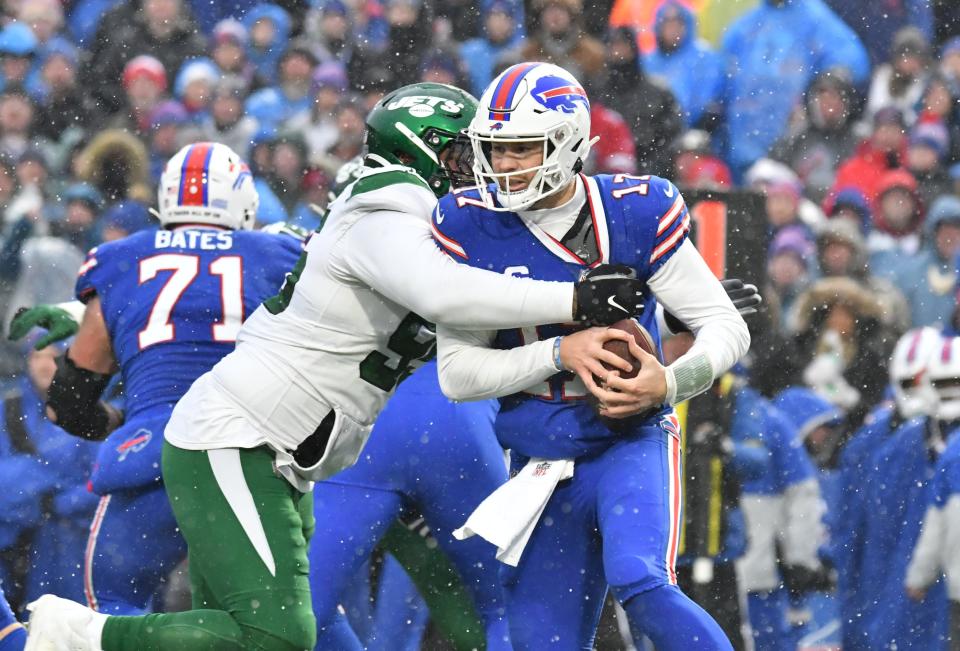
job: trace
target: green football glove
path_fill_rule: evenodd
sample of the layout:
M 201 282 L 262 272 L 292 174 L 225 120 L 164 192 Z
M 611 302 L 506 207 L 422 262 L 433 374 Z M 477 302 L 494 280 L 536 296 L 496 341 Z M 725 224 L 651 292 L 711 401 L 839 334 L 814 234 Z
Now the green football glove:
M 13 340 L 18 340 L 24 337 L 33 327 L 39 327 L 48 330 L 47 334 L 38 340 L 33 347 L 38 351 L 54 343 L 71 337 L 77 333 L 79 325 L 67 310 L 53 305 L 40 305 L 32 308 L 20 308 L 16 313 L 10 324 L 8 339 Z

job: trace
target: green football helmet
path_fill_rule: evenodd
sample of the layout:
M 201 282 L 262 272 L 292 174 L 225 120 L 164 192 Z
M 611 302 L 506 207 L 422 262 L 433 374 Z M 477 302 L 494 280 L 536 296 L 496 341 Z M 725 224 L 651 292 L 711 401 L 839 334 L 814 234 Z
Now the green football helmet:
M 375 105 L 366 119 L 366 154 L 380 157 L 389 163 L 404 165 L 417 171 L 439 198 L 453 187 L 473 184 L 472 151 L 469 139 L 463 132 L 470 123 L 476 111 L 477 101 L 472 95 L 458 88 L 444 84 L 424 82 L 405 86 L 388 94 Z

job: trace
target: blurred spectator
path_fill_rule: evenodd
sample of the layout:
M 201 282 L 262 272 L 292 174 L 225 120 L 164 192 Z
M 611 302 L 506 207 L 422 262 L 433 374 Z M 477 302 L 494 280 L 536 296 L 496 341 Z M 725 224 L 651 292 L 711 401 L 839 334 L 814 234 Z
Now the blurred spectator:
M 468 85 L 466 67 L 460 57 L 458 50 L 452 50 L 445 48 L 436 48 L 426 54 L 422 62 L 419 81 L 446 84 L 464 88 Z
M 460 54 L 467 68 L 469 77 L 470 92 L 479 98 L 494 77 L 494 68 L 497 61 L 505 52 L 518 47 L 522 39 L 522 28 L 514 19 L 512 9 L 519 6 L 522 12 L 521 3 L 504 0 L 492 0 L 482 14 L 483 24 L 481 35 L 463 43 Z
M 21 3 L 17 19 L 30 28 L 37 40 L 36 54 L 41 59 L 46 56 L 46 50 L 52 42 L 63 39 L 56 38 L 63 26 L 64 21 L 63 8 L 60 0 L 32 0 Z
M 117 240 L 142 230 L 153 227 L 157 224 L 152 218 L 144 204 L 136 201 L 121 201 L 105 212 L 100 219 L 100 241 L 107 242 Z
M 883 325 L 883 308 L 876 295 L 851 278 L 829 277 L 816 282 L 798 298 L 795 308 L 795 335 L 803 382 L 836 405 L 847 411 L 852 425 L 858 426 L 869 409 L 881 399 L 886 383 L 886 374 L 878 371 L 884 369 L 897 336 Z
M 0 29 L 0 90 L 10 87 L 19 86 L 27 86 L 30 80 L 28 78 L 34 64 L 37 46 L 37 41 L 31 29 L 25 24 L 18 22 L 13 22 Z
M 113 112 L 120 109 L 123 104 L 123 96 L 119 82 L 122 77 L 126 88 L 126 75 L 122 74 L 133 55 L 150 55 L 161 63 L 167 75 L 174 75 L 186 60 L 205 55 L 206 44 L 181 0 L 140 0 L 140 8 L 129 22 L 116 25 L 115 31 L 108 33 L 98 33 L 98 39 L 106 39 L 106 43 L 97 57 L 90 60 L 85 76 L 85 85 L 92 90 L 100 103 L 102 110 Z
M 276 4 L 264 3 L 255 6 L 244 16 L 243 21 L 249 34 L 247 54 L 249 59 L 256 69 L 258 75 L 267 83 L 275 83 L 277 79 L 277 68 L 281 57 L 286 49 L 290 34 L 290 18 L 288 13 Z
M 813 79 L 823 72 L 838 68 L 847 69 L 855 86 L 865 81 L 869 73 L 869 58 L 855 33 L 818 0 L 762 0 L 760 6 L 747 12 L 729 26 L 723 44 L 723 53 L 728 59 L 727 82 L 725 87 L 726 157 L 737 178 L 756 160 L 766 155 L 768 150 L 783 133 L 790 115 Z
M 88 94 L 77 84 L 78 54 L 75 48 L 64 42 L 51 44 L 47 50 L 41 69 L 42 91 L 36 125 L 37 135 L 57 141 L 67 128 L 87 128 L 96 113 Z
M 866 237 L 872 227 L 872 215 L 869 201 L 861 191 L 855 188 L 846 188 L 840 190 L 826 200 L 824 204 L 825 212 L 830 219 L 844 220 L 848 221 L 858 229 Z
M 935 198 L 951 190 L 951 182 L 949 176 L 942 164 L 948 154 L 949 142 L 949 135 L 945 126 L 939 122 L 925 122 L 916 124 L 910 132 L 907 151 L 906 168 L 917 178 L 919 195 L 923 205 L 929 206 Z
M 621 114 L 633 135 L 638 169 L 641 173 L 649 173 L 668 177 L 672 175 L 672 147 L 682 128 L 682 120 L 678 106 L 671 92 L 659 82 L 652 81 L 645 74 L 641 65 L 634 32 L 627 28 L 619 28 L 608 33 L 608 46 L 606 50 L 606 69 L 608 73 L 605 86 L 600 93 L 591 92 L 595 99 L 610 107 L 615 107 Z
M 866 108 L 866 119 L 872 116 L 880 109 L 891 106 L 898 108 L 904 114 L 907 125 L 912 125 L 916 119 L 916 110 L 926 85 L 930 66 L 930 46 L 920 31 L 908 26 L 897 33 L 890 54 L 889 62 L 882 64 L 874 71 L 869 90 Z
M 230 18 L 217 23 L 212 33 L 210 47 L 210 56 L 222 76 L 236 77 L 248 91 L 263 85 L 252 63 L 247 60 L 247 48 L 249 37 L 246 28 L 238 20 Z
M 56 369 L 56 357 L 63 352 L 61 346 L 51 346 L 35 352 L 31 347 L 39 335 L 29 336 L 21 350 L 26 360 L 26 370 L 12 390 L 5 395 L 0 408 L 0 471 L 9 484 L 0 502 L 3 513 L 3 533 L 0 537 L 0 575 L 6 575 L 5 591 L 8 597 L 22 604 L 52 589 L 77 601 L 83 599 L 82 563 L 89 524 L 97 503 L 96 497 L 86 490 L 85 482 L 96 455 L 97 443 L 84 441 L 71 436 L 48 420 L 45 411 L 46 394 Z
M 872 0 L 826 0 L 827 4 L 849 25 L 855 30 L 869 53 L 871 64 L 877 66 L 888 60 L 891 47 L 896 33 L 906 26 L 913 26 L 921 32 L 927 42 L 931 42 L 933 35 L 933 13 L 931 0 L 886 0 L 879 2 Z
M 582 0 L 533 0 L 531 7 L 531 30 L 522 46 L 522 59 L 528 61 L 545 61 L 561 66 L 582 81 L 600 73 L 604 64 L 604 49 L 602 43 L 583 31 L 582 20 L 583 5 Z
M 744 180 L 751 189 L 766 195 L 768 188 L 775 187 L 775 193 L 790 192 L 796 199 L 795 219 L 810 229 L 817 229 L 826 219 L 825 215 L 817 204 L 803 196 L 802 189 L 802 184 L 796 173 L 790 168 L 782 163 L 768 158 L 759 160 L 750 167 L 745 176 Z M 780 223 L 791 223 L 791 219 L 784 217 L 778 219 L 775 215 L 774 219 Z M 784 202 L 780 202 L 778 206 L 782 211 L 784 207 Z M 771 224 L 771 231 L 777 228 Z
M 421 65 L 421 58 L 431 40 L 430 24 L 421 0 L 386 0 L 385 4 L 387 21 L 389 25 L 388 38 L 385 51 L 379 54 L 368 50 L 364 50 L 364 57 L 368 62 L 371 57 L 382 58 L 384 62 L 393 72 L 395 87 L 415 82 L 419 77 Z M 349 69 L 352 74 L 358 63 L 357 59 L 353 59 Z
M 187 123 L 189 119 L 188 114 L 180 103 L 172 101 L 167 101 L 156 106 L 151 112 L 149 118 L 150 125 L 149 136 L 150 180 L 154 186 L 158 183 L 166 163 L 180 148 L 179 135 L 181 127 Z
M 788 319 L 796 299 L 809 285 L 815 274 L 816 248 L 806 227 L 795 225 L 780 229 L 772 239 L 768 252 L 766 266 L 768 286 L 763 293 L 766 301 L 775 300 L 775 306 L 779 314 L 779 330 L 787 330 Z
M 637 162 L 635 148 L 629 127 L 620 114 L 595 99 L 591 105 L 590 115 L 591 123 L 590 137 L 600 137 L 592 147 L 585 165 L 588 174 L 633 174 L 637 172 Z M 655 173 L 653 170 L 646 170 Z
M 210 112 L 200 126 L 202 139 L 226 144 L 245 160 L 250 147 L 251 139 L 258 129 L 257 121 L 244 113 L 244 87 L 242 82 L 234 78 L 228 78 L 221 81 L 215 88 Z
M 954 291 L 957 284 L 956 256 L 960 251 L 960 199 L 952 195 L 943 195 L 933 203 L 924 224 L 924 246 L 916 255 L 909 258 L 908 263 L 902 266 L 893 281 L 908 299 L 911 310 L 913 326 L 947 327 L 955 305 Z
M 272 150 L 272 173 L 269 179 L 270 186 L 289 214 L 293 214 L 293 210 L 299 201 L 308 154 L 306 144 L 299 133 L 290 132 L 281 134 L 274 140 Z
M 838 169 L 831 193 L 835 193 L 838 189 L 855 188 L 861 191 L 871 202 L 876 210 L 875 199 L 878 193 L 878 182 L 886 171 L 902 167 L 906 160 L 906 147 L 907 141 L 904 131 L 905 125 L 902 112 L 896 108 L 888 107 L 877 112 L 873 118 L 873 131 L 870 137 L 861 142 L 853 155 L 842 163 Z
M 817 262 L 822 276 L 826 278 L 844 278 L 853 280 L 874 296 L 882 308 L 882 323 L 897 335 L 906 330 L 911 324 L 910 310 L 905 298 L 892 282 L 871 272 L 868 260 L 866 244 L 859 225 L 850 219 L 835 217 L 817 230 Z
M 650 76 L 657 78 L 670 87 L 683 113 L 686 128 L 704 128 L 711 130 L 716 126 L 714 122 L 720 111 L 719 103 L 723 82 L 723 64 L 719 55 L 697 36 L 696 18 L 692 11 L 677 0 L 669 0 L 662 4 L 656 15 L 655 31 L 657 48 L 643 59 L 643 65 Z
M 822 200 L 833 183 L 840 162 L 852 154 L 857 144 L 857 139 L 851 127 L 851 118 L 854 101 L 854 89 L 847 76 L 841 71 L 828 71 L 817 76 L 806 91 L 805 118 L 800 127 L 788 133 L 775 144 L 771 151 L 771 157 L 787 164 L 797 173 L 805 185 L 807 196 L 818 202 Z
M 321 170 L 312 168 L 305 171 L 302 177 L 300 187 L 300 198 L 291 213 L 291 223 L 295 224 L 310 231 L 318 229 L 322 223 L 322 217 L 325 212 L 332 183 L 332 177 Z
M 940 65 L 940 72 L 949 85 L 951 94 L 955 97 L 960 96 L 960 37 L 953 37 L 943 45 L 941 52 Z
M 946 160 L 955 160 L 960 157 L 960 107 L 956 102 L 960 95 L 953 94 L 952 85 L 942 74 L 931 74 L 918 107 L 918 123 L 925 123 L 930 122 L 943 124 L 948 132 L 948 144 Z
M 279 80 L 277 85 L 264 88 L 252 94 L 245 103 L 245 111 L 263 125 L 267 124 L 280 128 L 285 122 L 298 113 L 309 109 L 312 98 L 311 94 L 312 76 L 316 63 L 314 55 L 304 42 L 293 42 L 282 55 L 279 61 Z
M 6 157 L 0 156 L 0 206 L 8 207 L 12 198 L 18 189 L 14 169 Z M 0 225 L 3 224 L 4 215 L 0 212 Z
M 674 160 L 674 176 L 678 185 L 683 189 L 726 190 L 732 188 L 732 177 L 729 169 L 724 161 L 712 152 L 710 134 L 701 130 L 689 130 L 682 135 L 678 143 L 678 150 Z
M 879 179 L 875 201 L 874 226 L 869 235 L 867 242 L 870 255 L 870 267 L 878 273 L 896 275 L 909 256 L 913 255 L 919 250 L 921 229 L 924 215 L 924 207 L 920 199 L 916 180 L 908 171 L 900 169 L 887 172 Z
M 242 16 L 246 13 L 256 4 L 256 0 L 188 0 L 189 9 L 199 28 L 204 33 L 209 35 L 218 23 L 230 17 Z M 290 4 L 298 4 L 296 1 Z
M 780 229 L 790 226 L 805 227 L 799 215 L 799 207 L 802 194 L 799 184 L 791 181 L 782 180 L 771 182 L 765 186 L 765 211 L 767 224 L 771 235 L 775 235 Z
M 363 150 L 366 112 L 362 106 L 353 100 L 347 99 L 340 103 L 334 115 L 339 133 L 335 143 L 317 163 L 319 167 L 329 174 L 334 175 L 343 164 L 359 155 Z
M 141 55 L 132 59 L 124 66 L 122 78 L 124 92 L 122 109 L 106 121 L 108 128 L 123 129 L 135 134 L 143 134 L 149 130 L 149 117 L 152 110 L 163 101 L 168 84 L 165 68 L 159 60 L 149 55 Z
M 99 133 L 78 155 L 78 174 L 80 178 L 96 187 L 110 204 L 125 198 L 132 198 L 148 202 L 154 200 L 148 184 L 149 176 L 149 160 L 146 148 L 138 138 L 126 132 L 115 130 L 107 130 Z
M 251 140 L 248 161 L 259 197 L 259 205 L 257 213 L 257 222 L 260 226 L 278 222 L 289 221 L 289 216 L 284 206 L 271 188 L 269 180 L 273 172 L 273 145 L 277 135 L 275 130 L 270 127 L 261 127 L 254 135 Z
M 16 87 L 9 87 L 0 92 L 0 152 L 12 158 L 17 158 L 26 150 L 32 139 L 35 116 L 35 108 L 32 101 L 22 88 Z
M 174 94 L 185 110 L 189 121 L 196 123 L 202 122 L 207 116 L 212 102 L 213 90 L 221 75 L 211 60 L 204 58 L 187 61 L 177 75 L 174 85 Z
M 337 63 L 344 67 L 348 66 L 359 38 L 355 32 L 350 9 L 342 0 L 327 0 L 309 12 L 306 21 L 306 33 L 310 38 L 314 54 L 320 63 Z

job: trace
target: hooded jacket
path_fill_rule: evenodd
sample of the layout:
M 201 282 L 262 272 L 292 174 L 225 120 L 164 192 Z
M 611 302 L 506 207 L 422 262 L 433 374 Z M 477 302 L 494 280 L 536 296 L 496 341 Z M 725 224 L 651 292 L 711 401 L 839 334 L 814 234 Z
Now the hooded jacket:
M 846 68 L 850 73 L 854 84 L 864 83 L 869 73 L 868 57 L 856 34 L 819 0 L 785 0 L 779 7 L 769 0 L 763 0 L 759 6 L 740 17 L 729 26 L 722 47 L 728 66 L 724 97 L 726 117 L 726 157 L 737 175 L 766 154 L 771 146 L 784 132 L 791 112 L 802 97 L 811 80 L 822 72 L 834 68 Z
M 723 65 L 720 56 L 697 36 L 696 18 L 688 8 L 676 0 L 667 0 L 656 13 L 655 30 L 658 37 L 665 19 L 676 11 L 687 26 L 685 36 L 674 50 L 667 52 L 658 48 L 645 57 L 643 64 L 648 74 L 660 80 L 671 89 L 683 113 L 685 125 L 689 128 L 697 126 L 706 115 L 717 111 L 723 84 Z
M 264 19 L 270 20 L 275 27 L 274 39 L 266 49 L 260 50 L 254 46 L 251 39 L 247 46 L 247 58 L 255 66 L 257 74 L 268 83 L 275 83 L 277 79 L 277 68 L 280 60 L 286 50 L 289 39 L 291 24 L 289 15 L 284 9 L 277 5 L 269 3 L 262 3 L 253 7 L 243 18 L 243 23 L 249 33 L 252 28 L 259 20 Z

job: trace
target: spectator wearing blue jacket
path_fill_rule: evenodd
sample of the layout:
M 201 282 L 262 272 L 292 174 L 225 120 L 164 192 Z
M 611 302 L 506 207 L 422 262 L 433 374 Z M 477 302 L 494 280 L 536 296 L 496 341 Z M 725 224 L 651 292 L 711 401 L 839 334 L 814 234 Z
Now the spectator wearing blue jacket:
M 938 401 L 927 378 L 927 367 L 934 354 L 941 350 L 941 334 L 932 328 L 916 328 L 905 333 L 897 343 L 889 364 L 889 372 L 892 398 L 883 400 L 872 409 L 862 425 L 845 444 L 840 456 L 838 484 L 843 488 L 830 505 L 827 520 L 830 543 L 828 554 L 837 574 L 837 594 L 841 625 L 842 647 L 845 651 L 869 651 L 863 617 L 868 603 L 862 585 L 862 562 L 865 549 L 869 542 L 865 536 L 864 523 L 867 516 L 865 497 L 870 483 L 884 480 L 884 471 L 872 463 L 873 454 L 905 421 L 933 413 Z
M 885 0 L 881 3 L 874 0 L 826 0 L 827 4 L 858 34 L 868 52 L 872 66 L 876 66 L 888 60 L 889 55 L 894 36 L 902 27 L 911 26 L 918 28 L 929 42 L 933 42 L 933 3 L 929 0 Z
M 35 335 L 26 339 L 27 370 L 14 389 L 6 394 L 0 404 L 0 473 L 7 487 L 0 496 L 0 578 L 5 578 L 4 587 L 7 596 L 15 606 L 50 591 L 83 601 L 81 568 L 89 523 L 96 505 L 95 496 L 88 492 L 85 484 L 95 456 L 97 443 L 76 439 L 49 421 L 45 413 L 45 394 L 55 371 L 56 348 L 50 346 L 38 352 L 30 348 L 39 336 Z
M 471 93 L 479 97 L 494 78 L 494 70 L 502 56 L 518 46 L 523 36 L 522 25 L 515 20 L 515 14 L 518 5 L 522 17 L 522 3 L 511 2 L 507 0 L 493 0 L 483 13 L 483 28 L 481 36 L 468 40 L 461 46 L 460 55 L 467 67 Z
M 303 43 L 294 43 L 280 56 L 277 84 L 257 91 L 248 97 L 245 103 L 245 112 L 258 121 L 259 125 L 268 125 L 279 129 L 285 126 L 285 122 L 299 113 L 308 110 L 313 102 L 312 85 L 312 77 L 317 61 L 310 48 Z
M 766 155 L 770 147 L 783 133 L 793 110 L 801 103 L 805 91 L 813 79 L 822 72 L 835 68 L 846 68 L 856 86 L 866 83 L 870 72 L 868 56 L 857 35 L 820 0 L 762 0 L 760 5 L 744 14 L 729 26 L 721 48 L 728 69 L 724 97 L 726 143 L 724 147 L 726 158 L 738 179 L 753 162 Z
M 782 584 L 778 558 L 786 565 L 807 567 L 812 570 L 818 567 L 817 551 L 820 544 L 820 522 L 822 507 L 814 466 L 804 447 L 797 429 L 783 413 L 752 389 L 743 387 L 736 395 L 730 435 L 737 444 L 758 447 L 766 451 L 770 462 L 767 470 L 758 477 L 743 482 L 741 502 L 748 533 L 748 547 L 738 564 L 742 589 L 747 593 L 749 614 L 755 648 L 767 651 L 793 651 L 796 645 L 786 617 L 788 595 Z
M 277 79 L 277 70 L 279 62 L 286 49 L 290 34 L 291 23 L 289 14 L 280 6 L 270 3 L 260 3 L 250 9 L 243 18 L 243 23 L 249 34 L 247 49 L 248 58 L 255 67 L 258 75 L 269 83 L 274 83 Z
M 692 11 L 678 0 L 669 0 L 662 4 L 657 12 L 655 21 L 656 49 L 644 58 L 643 65 L 649 75 L 659 79 L 669 87 L 681 108 L 686 128 L 698 128 L 709 127 L 711 120 L 717 116 L 723 84 L 724 67 L 721 57 L 704 41 L 698 38 L 696 18 Z

